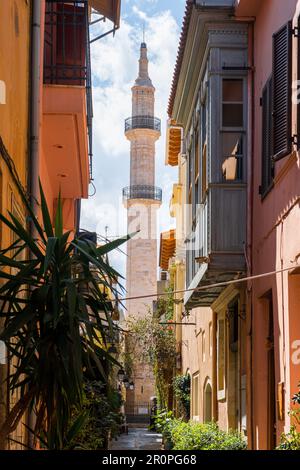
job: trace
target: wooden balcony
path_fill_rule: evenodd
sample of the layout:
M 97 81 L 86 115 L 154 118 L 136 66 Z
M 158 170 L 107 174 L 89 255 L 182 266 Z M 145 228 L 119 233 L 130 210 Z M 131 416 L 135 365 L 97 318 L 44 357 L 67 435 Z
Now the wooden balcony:
M 246 226 L 245 222 L 246 206 L 246 195 L 245 184 L 216 184 L 210 186 L 206 201 L 198 207 L 195 227 L 186 241 L 187 287 L 191 289 L 226 281 L 240 277 L 245 271 L 244 247 L 246 238 Z M 220 286 L 197 291 L 187 292 L 184 299 L 187 308 L 198 306 L 210 306 L 225 288 L 225 286 Z

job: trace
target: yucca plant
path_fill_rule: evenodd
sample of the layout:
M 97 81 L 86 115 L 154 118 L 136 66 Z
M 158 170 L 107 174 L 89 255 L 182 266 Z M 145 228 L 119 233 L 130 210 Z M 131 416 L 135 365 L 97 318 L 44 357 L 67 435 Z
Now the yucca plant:
M 83 396 L 83 374 L 85 370 L 92 377 L 107 382 L 108 365 L 116 361 L 107 351 L 107 338 L 111 336 L 115 327 L 111 319 L 111 303 L 105 293 L 106 289 L 112 289 L 117 296 L 115 284 L 119 275 L 106 261 L 106 254 L 124 243 L 128 237 L 98 247 L 92 243 L 63 230 L 62 202 L 59 197 L 53 228 L 43 190 L 40 185 L 41 224 L 23 194 L 23 200 L 30 218 L 33 229 L 29 232 L 11 212 L 7 218 L 0 213 L 0 221 L 14 233 L 14 241 L 8 248 L 0 250 L 0 313 L 4 323 L 4 328 L 0 335 L 0 340 L 5 341 L 14 368 L 8 380 L 11 394 L 19 390 L 18 399 L 0 430 L 0 440 L 6 439 L 16 428 L 26 411 L 31 411 L 35 414 L 34 426 L 30 431 L 49 449 L 65 449 L 87 417 L 82 414 L 71 427 L 73 407 L 80 410 Z

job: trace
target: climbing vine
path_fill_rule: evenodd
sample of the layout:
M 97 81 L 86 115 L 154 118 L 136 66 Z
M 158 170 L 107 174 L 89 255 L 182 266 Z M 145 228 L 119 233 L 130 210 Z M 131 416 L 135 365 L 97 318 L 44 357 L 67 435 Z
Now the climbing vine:
M 190 377 L 187 373 L 186 375 L 179 375 L 173 378 L 173 385 L 174 395 L 177 401 L 178 407 L 178 411 L 180 415 L 187 420 L 190 418 Z
M 170 294 L 164 298 L 159 299 L 153 312 L 150 310 L 144 317 L 137 319 L 130 317 L 127 322 L 127 328 L 130 332 L 130 353 L 133 357 L 138 355 L 142 358 L 142 362 L 149 364 L 152 368 L 155 376 L 159 407 L 168 408 L 172 407 L 173 391 L 172 380 L 173 382 L 173 374 L 176 358 L 176 341 L 174 327 L 171 323 L 173 318 L 173 299 Z

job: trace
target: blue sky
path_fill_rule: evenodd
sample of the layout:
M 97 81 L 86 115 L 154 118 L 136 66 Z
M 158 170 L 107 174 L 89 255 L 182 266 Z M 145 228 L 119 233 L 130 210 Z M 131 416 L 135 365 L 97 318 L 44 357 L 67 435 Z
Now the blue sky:
M 162 136 L 156 147 L 156 185 L 163 188 L 163 204 L 159 212 L 159 231 L 166 230 L 175 223 L 169 216 L 169 201 L 173 185 L 177 176 L 177 169 L 165 167 L 165 126 L 167 118 L 166 112 L 185 3 L 185 0 L 122 0 L 121 27 L 114 37 L 110 35 L 94 43 L 92 47 L 93 90 L 94 106 L 94 148 L 93 171 L 96 194 L 82 203 L 81 227 L 105 235 L 107 226 L 108 239 L 127 233 L 126 212 L 122 204 L 122 188 L 128 185 L 129 179 L 130 146 L 124 135 L 124 119 L 131 115 L 131 88 L 137 76 L 138 68 L 139 47 L 143 36 L 143 24 L 145 24 L 146 38 L 150 63 L 149 72 L 156 90 L 156 107 L 155 114 L 162 119 Z M 116 253 L 110 258 L 115 267 L 124 275 L 125 270 L 126 256 L 120 253 Z M 106 22 L 100 26 L 100 32 L 109 29 L 110 25 Z M 95 34 L 99 35 L 99 26 L 96 27 Z M 91 186 L 90 193 L 95 192 Z

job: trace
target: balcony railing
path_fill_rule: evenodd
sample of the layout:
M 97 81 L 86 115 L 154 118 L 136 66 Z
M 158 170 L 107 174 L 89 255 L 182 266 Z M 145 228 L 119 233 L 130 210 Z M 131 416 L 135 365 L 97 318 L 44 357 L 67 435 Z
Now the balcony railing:
M 149 129 L 154 130 L 160 132 L 161 130 L 161 121 L 159 118 L 148 116 L 132 116 L 134 117 L 127 118 L 125 121 L 125 132 L 126 132 L 133 129 Z
M 87 117 L 89 148 L 90 170 L 90 177 L 92 180 L 92 157 L 93 153 L 92 130 L 93 106 L 92 101 L 92 89 L 90 47 L 89 18 L 89 7 L 88 0 L 67 0 L 46 0 L 45 21 L 44 60 L 44 84 L 79 86 L 85 86 L 86 90 L 87 108 Z
M 138 199 L 146 199 L 158 201 L 162 201 L 162 189 L 154 186 L 144 185 L 134 185 L 136 186 L 131 186 L 123 188 L 123 199 L 125 200 Z

